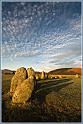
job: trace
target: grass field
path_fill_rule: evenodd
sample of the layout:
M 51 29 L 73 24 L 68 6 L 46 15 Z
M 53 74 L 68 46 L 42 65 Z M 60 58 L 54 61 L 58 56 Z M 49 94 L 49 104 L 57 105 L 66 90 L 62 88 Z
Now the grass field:
M 9 96 L 9 92 L 11 79 L 13 76 L 13 74 L 9 75 L 7 74 L 3 74 L 2 81 L 2 121 L 5 122 L 43 122 L 80 122 L 81 120 L 81 78 L 75 78 L 75 75 L 66 76 L 65 78 L 50 79 L 42 80 L 37 81 L 37 86 L 36 86 L 31 98 L 29 102 L 24 105 L 15 105 L 15 106 L 11 104 L 11 99 Z

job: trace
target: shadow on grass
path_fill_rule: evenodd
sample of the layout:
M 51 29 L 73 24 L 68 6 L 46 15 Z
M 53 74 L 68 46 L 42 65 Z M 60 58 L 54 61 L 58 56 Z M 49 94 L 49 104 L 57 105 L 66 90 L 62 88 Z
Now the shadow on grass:
M 57 92 L 61 89 L 73 83 L 72 81 L 71 83 L 71 79 L 59 79 L 61 80 L 56 80 L 48 82 L 46 83 L 48 84 L 42 84 L 42 83 L 38 85 L 38 86 L 34 91 L 32 96 L 32 100 L 37 99 L 40 104 L 42 104 L 45 100 L 46 95 L 49 94 L 49 93 L 55 91 L 53 92 Z
M 40 80 L 42 81 L 37 83 L 37 87 L 36 90 L 41 88 L 48 87 L 49 86 L 50 88 L 50 86 L 59 84 L 65 82 L 63 83 L 73 80 L 71 79 L 57 79 L 59 80 L 55 79 L 50 79 L 52 80 L 46 80 L 44 81 Z M 42 82 L 43 82 L 43 83 L 42 84 Z

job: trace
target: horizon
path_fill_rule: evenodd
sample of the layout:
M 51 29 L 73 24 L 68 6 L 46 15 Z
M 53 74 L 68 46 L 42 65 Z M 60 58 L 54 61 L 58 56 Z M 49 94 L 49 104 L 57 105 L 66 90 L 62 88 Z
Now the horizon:
M 33 68 L 35 72 L 42 72 L 43 71 L 47 73 L 54 70 L 61 69 L 65 69 L 63 68 L 57 68 L 47 71 L 43 70 L 39 71 L 41 70 L 36 70 L 32 67 Z M 71 67 L 65 67 L 68 69 L 83 69 L 80 67 L 73 67 L 69 68 Z M 16 71 L 18 68 L 14 70 L 13 69 L 9 69 L 5 68 L 0 70 L 5 70 Z M 27 68 L 25 67 L 23 68 L 26 68 L 27 70 L 28 66 Z M 19 68 L 23 67 L 23 66 L 22 66 Z
M 69 68 L 73 67 L 75 68 L 79 67 L 82 68 L 82 64 L 81 45 L 81 2 L 29 2 L 2 2 L 2 44 L 1 49 L 2 47 L 1 69 L 3 69 L 7 68 L 12 70 L 16 70 L 18 68 L 22 66 L 26 68 L 29 67 L 33 67 L 34 70 L 49 72 L 49 71 L 54 70 L 60 68 Z

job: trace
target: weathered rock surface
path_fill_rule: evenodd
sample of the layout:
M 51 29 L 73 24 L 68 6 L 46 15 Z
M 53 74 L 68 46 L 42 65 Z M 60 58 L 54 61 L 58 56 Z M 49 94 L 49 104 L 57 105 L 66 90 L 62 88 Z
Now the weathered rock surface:
M 44 70 L 41 74 L 41 79 L 45 79 L 45 73 Z
M 39 80 L 40 79 L 39 75 L 36 74 L 36 80 Z
M 35 72 L 32 67 L 27 69 L 28 78 L 31 76 L 35 77 Z
M 25 68 L 23 67 L 22 67 L 18 69 L 17 70 L 11 81 L 10 92 L 10 96 L 12 97 L 15 91 L 17 86 L 23 82 L 27 77 L 27 72 Z
M 35 81 L 33 76 L 30 76 L 28 79 L 24 80 L 21 84 L 17 86 L 16 90 L 12 98 L 12 102 L 15 103 L 24 103 L 29 100 L 29 99 L 31 96 L 34 89 L 34 85 Z
M 33 76 L 34 80 L 34 85 L 36 85 L 36 75 L 34 70 L 31 66 L 31 68 L 28 68 L 27 71 L 28 78 L 32 76 Z

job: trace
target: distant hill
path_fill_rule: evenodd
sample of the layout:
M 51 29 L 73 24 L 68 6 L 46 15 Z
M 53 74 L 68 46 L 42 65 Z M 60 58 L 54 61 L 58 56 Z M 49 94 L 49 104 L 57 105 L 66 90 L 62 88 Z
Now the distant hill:
M 2 70 L 2 74 L 15 74 L 16 71 L 7 69 L 3 69 L 5 70 Z M 37 74 L 41 74 L 41 72 L 36 72 L 38 71 L 34 72 Z
M 65 75 L 73 75 L 77 74 L 81 75 L 81 68 L 62 68 L 54 70 L 53 70 L 47 73 L 50 74 L 55 74 L 58 75 L 56 74 Z M 5 69 L 1 71 L 3 72 L 1 73 L 6 74 L 15 74 L 16 71 Z M 38 71 L 34 72 L 37 74 L 41 74 L 41 72 L 36 72 Z
M 67 75 L 72 75 L 77 74 L 81 75 L 81 68 L 62 68 L 54 70 L 53 70 L 47 73 L 50 74 L 54 74 Z
M 15 74 L 15 71 L 10 70 L 6 69 L 4 69 L 3 71 L 2 69 L 2 74 Z

